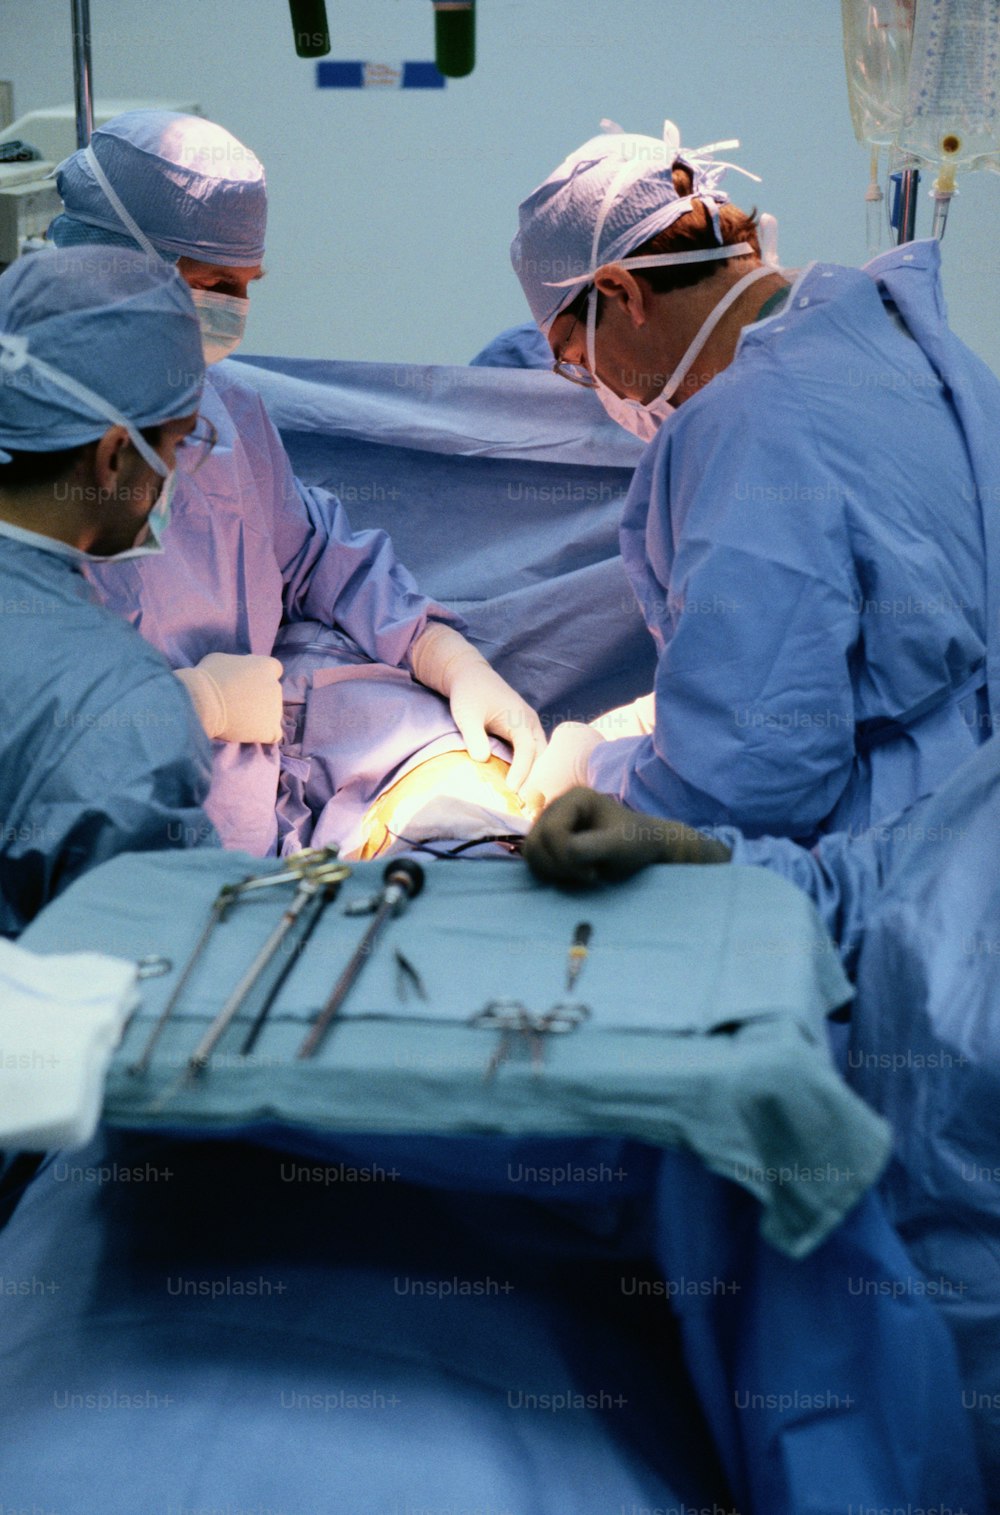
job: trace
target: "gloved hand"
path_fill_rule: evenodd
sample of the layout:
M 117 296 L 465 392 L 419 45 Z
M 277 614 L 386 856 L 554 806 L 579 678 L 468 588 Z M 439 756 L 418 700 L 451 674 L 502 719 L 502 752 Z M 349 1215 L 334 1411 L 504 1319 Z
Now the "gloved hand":
M 590 723 L 591 727 L 607 740 L 652 734 L 655 726 L 655 695 L 651 693 L 625 705 L 612 709 Z
M 578 722 L 568 721 L 555 728 L 545 752 L 533 767 L 525 798 L 528 809 L 536 816 L 545 806 L 573 786 L 587 784 L 587 763 L 590 753 L 605 739 L 590 726 Z
M 472 759 L 483 763 L 490 755 L 488 731 L 508 741 L 514 750 L 507 781 L 512 790 L 521 793 L 538 757 L 545 751 L 546 739 L 537 713 L 491 667 L 484 657 L 456 630 L 440 622 L 430 622 L 410 649 L 409 662 L 416 679 L 449 698 L 452 716 Z
M 280 679 L 283 671 L 282 664 L 273 657 L 250 654 L 209 653 L 196 667 L 176 670 L 176 675 L 188 691 L 199 719 L 209 738 L 242 743 L 273 743 L 281 738 L 282 698 Z
M 581 787 L 571 789 L 545 810 L 526 840 L 523 855 L 534 873 L 545 882 L 581 886 L 624 880 L 651 863 L 722 863 L 730 860 L 729 848 L 676 821 L 655 818 L 628 810 L 612 797 Z

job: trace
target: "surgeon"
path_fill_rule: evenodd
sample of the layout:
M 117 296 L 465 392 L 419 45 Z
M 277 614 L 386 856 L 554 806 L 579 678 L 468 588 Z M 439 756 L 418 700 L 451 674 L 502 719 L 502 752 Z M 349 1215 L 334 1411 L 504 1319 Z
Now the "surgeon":
M 211 368 L 202 405 L 220 440 L 199 475 L 180 470 L 171 555 L 161 562 L 133 564 L 125 575 L 96 570 L 92 577 L 108 607 L 131 620 L 183 676 L 215 743 L 209 811 L 226 843 L 265 855 L 276 847 L 335 841 L 349 849 L 365 844 L 371 806 L 397 781 L 432 787 L 444 762 L 468 750 L 485 796 L 518 811 L 517 792 L 546 742 L 536 715 L 462 636 L 456 616 L 421 594 L 382 531 L 352 532 L 342 506 L 331 494 L 299 483 L 259 397 L 229 369 Z M 177 266 L 198 306 L 207 361 L 213 365 L 236 348 L 242 336 L 251 284 L 263 274 L 266 192 L 263 168 L 253 153 L 220 127 L 199 118 L 162 111 L 135 111 L 116 117 L 95 132 L 91 144 L 62 163 L 56 177 L 66 211 L 50 228 L 57 245 L 86 242 L 138 246 Z M 248 678 L 237 659 L 275 650 L 286 666 L 284 732 L 276 726 L 271 675 L 255 665 Z M 244 721 L 237 729 L 222 723 L 229 678 L 242 680 Z M 257 704 L 244 693 L 255 677 L 260 685 Z
M 187 287 L 168 266 L 122 250 L 76 249 L 23 258 L 0 277 L 0 609 L 4 620 L 0 668 L 0 932 L 11 936 L 84 870 L 119 852 L 216 843 L 216 836 L 202 808 L 210 778 L 209 749 L 188 695 L 160 655 L 95 602 L 82 572 L 86 565 L 105 563 L 110 574 L 160 554 L 178 462 L 186 454 L 196 467 L 210 439 L 197 414 L 203 375 L 199 325 Z
M 531 781 L 542 799 L 583 781 L 637 809 L 698 826 L 734 823 L 750 836 L 767 833 L 808 840 L 833 830 L 862 830 L 941 785 L 989 733 L 1000 696 L 996 499 L 1000 498 L 1000 384 L 947 328 L 935 241 L 907 244 L 858 271 L 820 262 L 786 275 L 761 240 L 756 219 L 730 204 L 718 185 L 726 166 L 708 150 L 686 151 L 669 122 L 661 140 L 609 129 L 570 155 L 522 204 L 512 259 L 539 328 L 546 334 L 561 378 L 593 388 L 609 415 L 648 442 L 626 502 L 621 529 L 622 556 L 658 653 L 651 728 L 618 741 L 578 724 L 559 727 Z
M 470 360 L 470 366 L 541 369 L 551 368 L 551 353 L 546 339 L 534 322 L 527 322 L 505 329 L 498 334 Z

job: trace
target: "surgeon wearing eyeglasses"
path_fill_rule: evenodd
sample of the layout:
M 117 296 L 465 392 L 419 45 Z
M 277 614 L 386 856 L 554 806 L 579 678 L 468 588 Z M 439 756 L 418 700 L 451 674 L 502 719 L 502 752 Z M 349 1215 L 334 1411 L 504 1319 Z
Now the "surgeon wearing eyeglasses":
M 1000 476 L 1000 384 L 947 327 L 936 241 L 896 248 L 860 270 L 819 262 L 797 271 L 780 268 L 773 222 L 733 206 L 719 184 L 731 165 L 717 155 L 732 142 L 689 151 L 669 121 L 660 140 L 608 128 L 573 153 L 523 203 L 511 258 L 537 323 L 551 345 L 556 375 L 592 388 L 609 415 L 646 442 L 621 519 L 621 554 L 658 655 L 653 695 L 640 708 L 558 728 L 532 776 L 536 807 L 579 782 L 615 796 L 631 808 L 696 826 L 736 824 L 748 835 L 790 836 L 806 843 L 829 831 L 865 828 L 935 789 L 989 734 L 1000 681 L 1000 621 L 985 613 L 997 588 L 990 568 L 998 529 L 982 510 Z

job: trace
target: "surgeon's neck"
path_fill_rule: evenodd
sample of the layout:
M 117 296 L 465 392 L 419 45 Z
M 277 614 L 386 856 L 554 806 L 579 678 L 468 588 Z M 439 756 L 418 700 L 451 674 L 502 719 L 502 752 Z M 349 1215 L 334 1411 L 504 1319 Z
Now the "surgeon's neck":
M 56 497 L 56 487 L 50 485 L 43 488 L 18 490 L 0 490 L 0 520 L 19 528 L 61 543 L 86 550 L 89 545 L 87 529 L 65 502 Z
M 674 396 L 675 403 L 679 405 L 703 387 L 732 363 L 743 329 L 757 320 L 761 310 L 779 290 L 788 287 L 789 281 L 776 271 L 749 285 L 724 315 L 712 332 Z M 718 299 L 724 294 L 726 287 L 723 283 Z M 665 318 L 669 323 L 669 312 L 665 312 Z M 736 282 L 733 274 L 728 282 Z

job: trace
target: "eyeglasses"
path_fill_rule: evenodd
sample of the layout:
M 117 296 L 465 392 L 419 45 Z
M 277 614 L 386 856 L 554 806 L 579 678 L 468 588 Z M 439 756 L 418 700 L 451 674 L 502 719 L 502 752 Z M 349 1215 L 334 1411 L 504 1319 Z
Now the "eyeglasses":
M 587 388 L 597 388 L 597 379 L 584 365 L 566 362 L 559 356 L 552 366 L 552 372 L 572 383 Z M 586 300 L 590 290 L 585 290 L 567 309 L 566 314 L 573 313 L 573 323 L 563 344 L 563 352 L 568 346 L 577 325 L 581 320 L 586 309 Z
M 208 458 L 218 442 L 218 432 L 213 423 L 204 416 L 199 415 L 192 430 L 178 441 L 175 451 L 183 453 L 186 473 L 194 474 Z

